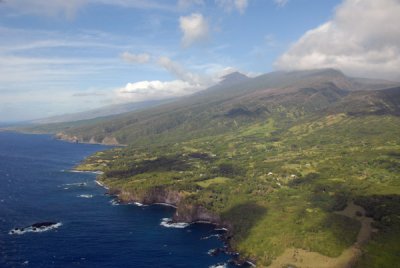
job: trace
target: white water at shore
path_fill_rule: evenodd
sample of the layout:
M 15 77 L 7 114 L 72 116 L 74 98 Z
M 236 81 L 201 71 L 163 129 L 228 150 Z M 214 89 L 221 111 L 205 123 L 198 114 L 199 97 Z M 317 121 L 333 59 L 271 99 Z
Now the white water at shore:
M 190 225 L 189 223 L 181 222 L 176 222 L 178 223 L 173 222 L 171 218 L 163 218 L 160 224 L 162 226 L 168 228 L 185 228 L 189 226 Z
M 109 188 L 107 187 L 102 183 L 97 180 L 95 180 L 95 183 L 99 185 L 99 186 L 105 188 L 103 189 L 109 190 Z

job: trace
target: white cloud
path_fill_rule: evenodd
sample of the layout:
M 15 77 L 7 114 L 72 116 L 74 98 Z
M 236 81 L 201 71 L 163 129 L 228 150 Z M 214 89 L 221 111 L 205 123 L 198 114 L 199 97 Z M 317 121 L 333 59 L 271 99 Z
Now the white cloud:
M 285 53 L 276 61 L 275 66 L 279 69 L 304 69 L 332 67 L 340 69 L 351 75 L 400 80 L 400 15 L 400 0 L 345 0 L 336 10 L 333 19 L 314 29 L 307 32 Z
M 249 0 L 215 0 L 217 4 L 218 5 L 225 10 L 225 11 L 230 12 L 235 9 L 236 10 L 243 14 L 247 8 L 248 6 Z
M 136 63 L 141 64 L 147 63 L 149 62 L 151 57 L 149 54 L 145 53 L 138 54 L 134 54 L 127 52 L 125 52 L 121 54 L 121 58 L 125 61 L 132 63 Z
M 184 96 L 203 90 L 219 82 L 222 77 L 233 72 L 237 71 L 237 69 L 232 67 L 227 67 L 219 65 L 213 64 L 206 65 L 200 68 L 203 74 L 195 73 L 188 70 L 178 63 L 167 57 L 160 57 L 156 63 L 178 79 L 170 81 L 161 81 L 157 80 L 151 81 L 142 81 L 131 83 L 129 83 L 125 86 L 116 90 L 116 94 L 119 101 L 131 101 L 135 102 L 147 100 L 161 99 Z
M 133 37 L 125 37 L 101 32 L 81 31 L 74 33 L 29 29 L 17 29 L 0 26 L 0 44 L 0 120 L 11 120 L 30 119 L 34 117 L 42 117 L 59 113 L 75 112 L 98 107 L 112 102 L 115 98 L 114 88 L 121 82 L 112 81 L 116 76 L 120 79 L 132 78 L 132 69 L 146 69 L 152 67 L 144 66 L 139 68 L 125 64 L 121 64 L 121 60 L 115 56 L 124 51 L 143 51 L 144 48 L 161 52 L 163 48 L 142 45 Z M 101 92 L 94 98 L 84 94 L 86 92 Z M 73 93 L 84 93 L 79 99 Z M 11 109 L 3 109 L 7 106 Z M 101 84 L 101 88 L 96 87 Z
M 184 47 L 188 47 L 196 43 L 200 43 L 206 41 L 209 37 L 209 26 L 207 21 L 202 14 L 194 13 L 188 16 L 183 16 L 179 18 L 180 24 L 180 28 L 183 34 L 182 43 Z
M 181 80 L 176 80 L 163 82 L 156 80 L 154 81 L 142 81 L 134 83 L 128 83 L 125 87 L 121 88 L 116 91 L 117 95 L 120 99 L 132 101 L 136 102 L 140 101 L 169 98 L 182 96 L 190 94 L 202 89 L 201 87 L 197 86 Z
M 286 5 L 289 1 L 290 0 L 274 0 L 275 4 L 279 6 L 280 7 L 282 7 Z

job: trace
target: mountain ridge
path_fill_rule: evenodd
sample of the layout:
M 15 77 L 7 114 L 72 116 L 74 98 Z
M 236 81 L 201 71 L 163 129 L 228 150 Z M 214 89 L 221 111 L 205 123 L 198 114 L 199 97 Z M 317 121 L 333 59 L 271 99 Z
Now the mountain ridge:
M 280 108 L 284 109 L 296 116 L 307 113 L 325 112 L 331 104 L 330 112 L 336 106 L 332 103 L 341 101 L 346 95 L 352 95 L 347 99 L 347 106 L 349 106 L 348 102 L 364 95 L 373 95 L 376 90 L 376 84 L 372 85 L 369 92 L 361 89 L 367 86 L 354 81 L 339 71 L 328 69 L 320 70 L 293 72 L 278 72 L 262 75 L 258 77 L 244 79 L 232 84 L 218 84 L 193 95 L 149 109 L 136 112 L 126 113 L 113 118 L 88 127 L 82 126 L 70 128 L 61 132 L 59 136 L 74 136 L 76 141 L 85 142 L 93 141 L 101 143 L 103 139 L 114 138 L 121 144 L 127 144 L 133 142 L 139 143 L 145 136 L 147 140 L 160 138 L 166 136 L 168 141 L 171 130 L 182 137 L 190 138 L 203 135 L 206 131 L 219 132 L 228 131 L 235 128 L 235 126 L 263 119 L 277 113 Z M 375 98 L 384 97 L 375 94 Z M 362 90 L 363 94 L 355 93 Z

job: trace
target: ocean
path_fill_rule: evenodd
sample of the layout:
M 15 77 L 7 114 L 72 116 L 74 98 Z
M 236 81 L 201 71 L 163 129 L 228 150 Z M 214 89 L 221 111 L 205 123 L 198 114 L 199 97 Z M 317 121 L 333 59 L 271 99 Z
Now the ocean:
M 173 216 L 174 208 L 158 205 L 147 206 L 119 205 L 112 196 L 106 195 L 106 190 L 95 183 L 96 174 L 72 172 L 73 167 L 85 158 L 97 151 L 109 149 L 100 145 L 76 144 L 59 141 L 48 135 L 33 135 L 5 132 L 0 132 L 0 267 L 137 267 L 237 267 L 227 263 L 231 256 L 222 253 L 212 256 L 209 251 L 223 247 L 223 242 L 218 237 L 219 231 L 209 224 L 193 224 L 179 229 L 164 223 L 165 219 Z

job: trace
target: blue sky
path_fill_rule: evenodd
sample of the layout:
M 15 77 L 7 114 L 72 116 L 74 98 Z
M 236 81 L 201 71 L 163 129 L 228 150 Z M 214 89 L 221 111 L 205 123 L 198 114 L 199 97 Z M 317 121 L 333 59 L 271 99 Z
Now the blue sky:
M 394 70 L 398 70 L 400 60 L 396 55 L 400 42 L 398 38 L 388 38 L 394 34 L 399 37 L 397 20 L 400 3 L 396 0 L 383 0 L 377 5 L 374 0 L 152 0 L 51 0 L 2 0 L 0 4 L 0 121 L 24 120 L 80 111 L 115 103 L 130 101 L 140 101 L 186 95 L 205 88 L 217 82 L 222 75 L 237 70 L 252 76 L 276 70 L 306 69 L 325 67 L 337 67 L 352 75 L 384 78 L 395 80 L 400 77 Z M 374 27 L 364 21 L 354 22 L 353 14 L 357 14 L 374 23 Z M 391 25 L 385 34 L 379 33 L 383 23 Z M 383 12 L 385 16 L 377 16 L 373 11 Z M 382 73 L 376 72 L 378 66 Z

